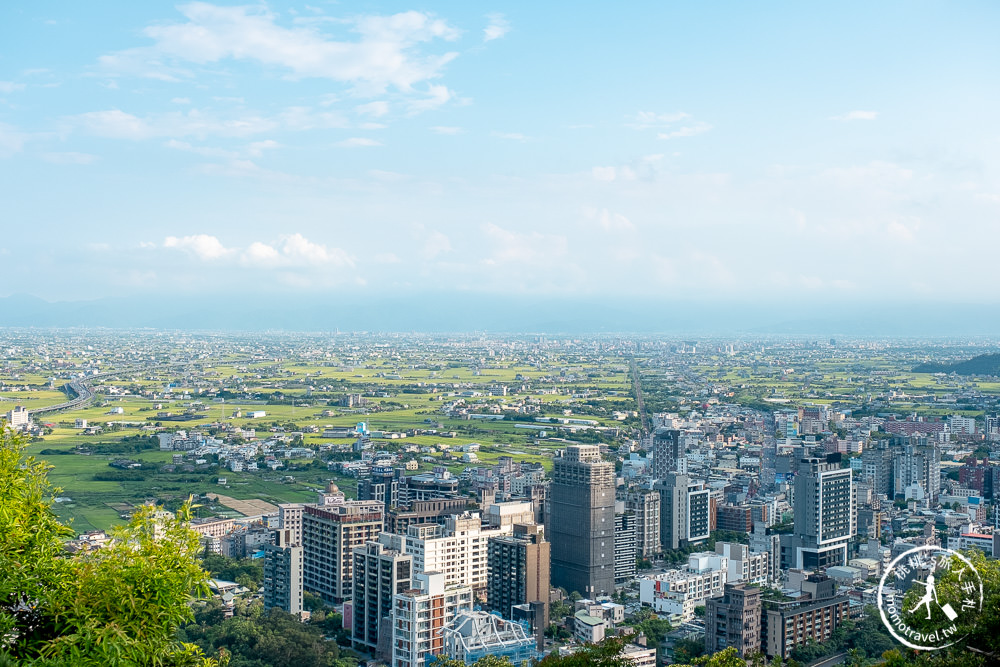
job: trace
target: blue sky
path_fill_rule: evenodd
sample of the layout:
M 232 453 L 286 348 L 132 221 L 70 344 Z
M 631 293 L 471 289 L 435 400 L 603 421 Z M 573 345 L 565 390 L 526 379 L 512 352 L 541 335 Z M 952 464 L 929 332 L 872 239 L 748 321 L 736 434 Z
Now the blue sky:
M 992 249 L 1000 245 L 1000 40 L 996 39 L 1000 7 L 991 2 L 777 3 L 322 3 L 149 3 L 6 2 L 0 9 L 0 258 L 5 268 L 0 294 L 27 293 L 54 300 L 137 295 L 282 295 L 497 293 L 548 297 L 800 301 L 844 303 L 890 300 L 997 302 Z

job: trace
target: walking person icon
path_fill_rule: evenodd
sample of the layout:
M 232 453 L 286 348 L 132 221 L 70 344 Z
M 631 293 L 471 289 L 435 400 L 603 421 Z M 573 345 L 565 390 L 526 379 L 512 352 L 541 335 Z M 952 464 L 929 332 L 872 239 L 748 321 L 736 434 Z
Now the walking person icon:
M 929 574 L 926 583 L 915 579 L 914 583 L 925 586 L 925 592 L 923 596 L 914 608 L 910 609 L 908 613 L 913 613 L 922 606 L 926 606 L 927 610 L 927 619 L 931 619 L 931 603 L 932 599 L 940 608 L 940 603 L 938 599 L 936 588 L 935 579 L 933 574 Z

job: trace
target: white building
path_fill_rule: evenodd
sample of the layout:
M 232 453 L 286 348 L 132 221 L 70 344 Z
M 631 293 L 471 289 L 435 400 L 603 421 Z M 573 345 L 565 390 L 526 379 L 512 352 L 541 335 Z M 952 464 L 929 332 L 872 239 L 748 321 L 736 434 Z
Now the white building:
M 631 663 L 635 667 L 656 667 L 656 649 L 636 644 L 628 644 L 623 649 L 623 654 Z
M 977 548 L 983 551 L 988 555 L 992 555 L 993 551 L 994 536 L 991 534 L 967 532 L 957 536 L 950 536 L 948 539 L 948 548 L 954 550 L 960 550 L 972 548 Z
M 721 596 L 728 577 L 729 559 L 723 556 L 706 552 L 690 554 L 688 566 L 684 569 L 668 571 L 662 574 L 640 579 L 640 602 L 645 605 L 650 605 L 656 612 L 670 615 L 672 619 L 687 622 L 693 619 L 695 607 L 702 605 L 707 598 Z
M 29 411 L 22 406 L 15 406 L 14 408 L 6 413 L 5 417 L 8 426 L 16 430 L 23 430 L 27 428 L 30 422 Z
M 427 667 L 444 649 L 444 627 L 452 623 L 459 611 L 471 611 L 473 598 L 471 589 L 467 586 L 447 586 L 444 573 L 434 572 L 414 574 L 415 588 L 395 595 L 393 599 L 392 620 L 392 667 Z
M 406 536 L 382 532 L 377 540 L 388 548 L 399 552 L 413 555 L 413 564 L 415 572 L 441 572 L 448 586 L 467 585 L 482 598 L 486 597 L 489 570 L 488 565 L 489 539 L 496 536 L 511 534 L 512 525 L 489 529 L 482 529 L 482 521 L 478 513 L 466 513 L 448 517 L 444 526 L 436 524 L 409 525 Z
M 976 435 L 976 419 L 959 415 L 953 415 L 948 418 L 948 424 L 950 432 L 954 434 L 967 435 Z
M 587 609 L 581 609 L 575 613 L 573 624 L 573 633 L 575 638 L 582 643 L 598 643 L 604 639 L 608 629 L 613 626 L 602 618 L 588 614 Z
M 727 582 L 732 583 L 745 583 L 759 585 L 767 585 L 771 579 L 771 562 L 772 554 L 768 552 L 755 553 L 751 552 L 749 546 L 736 543 L 717 542 L 716 547 L 716 553 L 729 559 L 727 574 Z

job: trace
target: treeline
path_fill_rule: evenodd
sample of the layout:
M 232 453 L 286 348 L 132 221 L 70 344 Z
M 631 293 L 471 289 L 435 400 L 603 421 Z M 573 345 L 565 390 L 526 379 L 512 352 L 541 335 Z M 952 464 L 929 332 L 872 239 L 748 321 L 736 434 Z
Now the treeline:
M 303 623 L 296 617 L 277 609 L 265 610 L 260 600 L 250 602 L 238 601 L 234 615 L 226 619 L 221 602 L 212 599 L 195 612 L 195 621 L 179 630 L 179 640 L 196 644 L 207 654 L 215 655 L 224 649 L 229 655 L 228 667 L 357 667 L 357 659 L 343 656 L 338 642 L 326 639 L 336 635 L 343 629 L 340 615 L 319 610 L 312 612 L 310 622 Z
M 263 581 L 263 569 L 261 564 L 252 559 L 236 559 L 210 553 L 203 556 L 201 565 L 215 579 L 235 582 L 253 591 L 257 591 Z

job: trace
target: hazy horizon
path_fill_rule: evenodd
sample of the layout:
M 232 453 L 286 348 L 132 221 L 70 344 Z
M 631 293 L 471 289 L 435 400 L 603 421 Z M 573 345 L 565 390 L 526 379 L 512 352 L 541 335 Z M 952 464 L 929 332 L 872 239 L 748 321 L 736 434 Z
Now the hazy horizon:
M 0 326 L 50 328 L 92 327 L 97 328 L 261 332 L 271 330 L 292 332 L 347 331 L 462 333 L 485 331 L 494 333 L 583 334 L 616 333 L 712 336 L 799 335 L 826 339 L 837 336 L 921 338 L 992 337 L 1000 328 L 1000 306 L 920 303 L 859 304 L 833 303 L 794 305 L 769 302 L 672 302 L 651 299 L 553 298 L 542 296 L 432 293 L 420 295 L 383 295 L 375 298 L 357 294 L 303 297 L 296 295 L 277 300 L 246 294 L 231 298 L 183 297 L 127 297 L 51 302 L 24 295 L 0 297 Z

